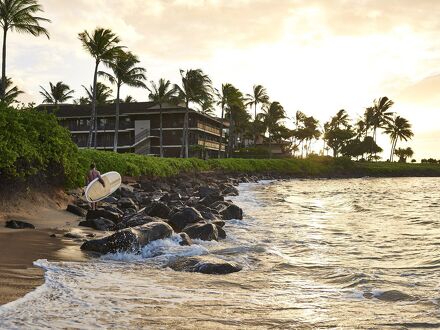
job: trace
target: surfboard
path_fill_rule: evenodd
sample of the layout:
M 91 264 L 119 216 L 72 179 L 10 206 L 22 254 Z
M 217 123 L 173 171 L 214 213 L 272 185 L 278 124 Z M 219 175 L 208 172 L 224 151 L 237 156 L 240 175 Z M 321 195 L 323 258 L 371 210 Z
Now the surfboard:
M 85 193 L 85 197 L 88 202 L 97 202 L 109 196 L 117 190 L 120 186 L 122 181 L 121 176 L 118 172 L 112 171 L 101 175 L 101 177 L 105 183 L 105 187 L 99 182 L 99 178 L 94 179 L 86 188 Z

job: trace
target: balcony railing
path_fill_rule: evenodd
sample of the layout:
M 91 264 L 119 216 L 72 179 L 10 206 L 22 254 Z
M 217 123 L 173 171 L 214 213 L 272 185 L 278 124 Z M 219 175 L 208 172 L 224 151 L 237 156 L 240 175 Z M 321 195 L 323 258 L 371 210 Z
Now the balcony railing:
M 89 131 L 90 128 L 88 124 L 76 125 L 78 124 L 72 123 L 63 123 L 63 126 L 70 130 L 71 132 L 82 131 Z M 108 123 L 104 124 L 98 123 L 98 130 L 101 131 L 111 131 L 115 130 L 115 124 L 113 123 Z M 134 124 L 131 122 L 120 122 L 119 125 L 119 130 L 134 129 Z
M 219 143 L 217 142 L 212 141 L 208 140 L 205 141 L 200 139 L 199 138 L 198 143 L 199 145 L 204 146 L 208 149 L 218 150 L 219 148 Z M 221 151 L 225 151 L 225 146 L 226 145 L 222 144 L 221 149 Z
M 207 125 L 202 122 L 198 122 L 197 124 L 197 128 L 206 132 L 208 132 L 215 135 L 220 136 L 220 128 L 216 128 L 209 125 Z

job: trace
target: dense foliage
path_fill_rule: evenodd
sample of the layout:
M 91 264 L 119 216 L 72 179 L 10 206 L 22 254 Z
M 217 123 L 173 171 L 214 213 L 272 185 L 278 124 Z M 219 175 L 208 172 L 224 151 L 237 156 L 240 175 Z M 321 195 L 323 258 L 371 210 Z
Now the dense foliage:
M 78 152 L 77 148 L 71 140 L 70 133 L 59 125 L 55 116 L 31 109 L 25 109 L 21 111 L 0 104 L 0 176 L 3 178 L 27 177 L 37 175 L 47 176 L 63 180 L 68 185 L 76 185 L 75 179 L 78 175 L 77 156 Z

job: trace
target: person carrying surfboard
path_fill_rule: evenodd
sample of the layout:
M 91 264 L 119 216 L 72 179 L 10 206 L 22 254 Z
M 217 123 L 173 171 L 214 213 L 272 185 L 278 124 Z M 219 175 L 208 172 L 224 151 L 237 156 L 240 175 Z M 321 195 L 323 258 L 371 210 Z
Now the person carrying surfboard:
M 87 174 L 86 179 L 86 186 L 91 182 L 97 178 L 98 178 L 98 180 L 105 188 L 105 183 L 101 176 L 100 172 L 96 169 L 96 165 L 97 164 L 93 163 L 90 165 L 90 169 Z M 96 210 L 97 204 L 96 202 L 92 202 L 91 204 L 91 208 L 94 210 Z

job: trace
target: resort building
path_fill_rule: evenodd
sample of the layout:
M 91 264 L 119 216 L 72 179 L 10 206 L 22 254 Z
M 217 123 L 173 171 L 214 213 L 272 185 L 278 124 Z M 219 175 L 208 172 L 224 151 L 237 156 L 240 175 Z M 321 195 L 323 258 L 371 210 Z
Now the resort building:
M 130 152 L 148 155 L 160 155 L 160 149 L 160 117 L 159 106 L 151 102 L 138 102 L 134 103 L 120 103 L 120 112 L 118 142 L 118 152 Z M 222 155 L 225 151 L 224 141 L 220 141 L 221 120 L 190 109 L 189 114 L 189 152 L 191 157 L 200 157 L 205 149 L 205 157 L 213 158 L 218 156 L 219 144 Z M 73 141 L 81 148 L 85 148 L 87 144 L 91 112 L 91 105 L 64 104 L 58 105 L 44 105 L 39 105 L 39 109 L 54 113 L 58 118 L 60 124 L 71 132 Z M 167 104 L 162 106 L 163 126 L 163 148 L 165 157 L 179 157 L 182 145 L 182 138 L 185 107 Z M 97 134 L 97 150 L 112 150 L 115 131 L 115 103 L 96 106 L 98 127 Z M 224 125 L 225 129 L 227 125 L 225 121 Z

